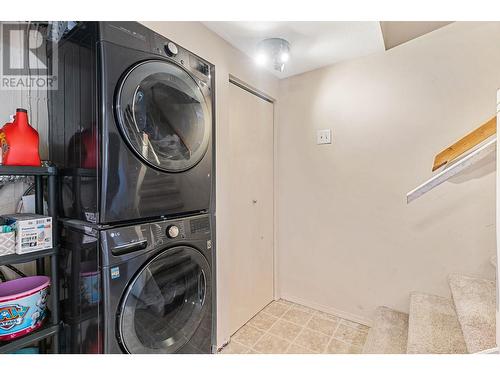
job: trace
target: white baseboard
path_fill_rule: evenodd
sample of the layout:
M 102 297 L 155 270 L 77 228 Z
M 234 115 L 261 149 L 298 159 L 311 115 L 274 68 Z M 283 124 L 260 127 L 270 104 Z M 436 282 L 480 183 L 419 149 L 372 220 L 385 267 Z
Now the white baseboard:
M 219 352 L 230 343 L 231 339 L 229 337 L 228 339 L 224 341 L 221 345 L 216 345 L 216 351 Z
M 475 353 L 473 354 L 500 354 L 499 349 L 497 346 L 496 348 L 488 349 Z
M 338 316 L 347 320 L 366 325 L 372 327 L 372 321 L 364 317 L 341 310 L 328 306 L 320 304 L 301 298 L 290 295 L 282 295 L 280 298 L 285 300 L 306 306 L 323 312 Z

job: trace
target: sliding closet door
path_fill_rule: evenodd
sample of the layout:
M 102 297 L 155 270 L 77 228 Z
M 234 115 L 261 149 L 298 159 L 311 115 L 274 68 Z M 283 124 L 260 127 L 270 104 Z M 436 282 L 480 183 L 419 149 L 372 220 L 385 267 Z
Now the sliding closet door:
M 273 253 L 273 139 L 273 104 L 238 86 L 230 83 L 230 108 L 229 112 L 230 134 L 230 171 L 231 177 L 229 214 L 231 219 L 231 230 L 229 234 L 231 247 L 230 261 L 231 273 L 229 288 L 230 292 L 230 305 L 229 321 L 231 334 L 235 332 L 273 299 L 274 258 Z

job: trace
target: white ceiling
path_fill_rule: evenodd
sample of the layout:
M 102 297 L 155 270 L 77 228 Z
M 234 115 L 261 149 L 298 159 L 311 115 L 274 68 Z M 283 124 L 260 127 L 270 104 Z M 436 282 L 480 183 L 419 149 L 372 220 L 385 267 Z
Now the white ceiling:
M 269 68 L 271 72 L 279 78 L 283 78 L 302 73 L 345 60 L 354 58 L 385 50 L 384 41 L 379 22 L 372 22 L 203 22 L 206 26 L 234 46 L 252 58 L 254 58 L 256 46 L 261 40 L 272 37 L 278 37 L 288 40 L 291 46 L 290 59 L 286 65 L 284 72 L 279 72 Z
M 448 25 L 453 22 L 447 21 L 380 21 L 381 29 L 384 39 L 386 49 L 390 49 L 433 31 Z

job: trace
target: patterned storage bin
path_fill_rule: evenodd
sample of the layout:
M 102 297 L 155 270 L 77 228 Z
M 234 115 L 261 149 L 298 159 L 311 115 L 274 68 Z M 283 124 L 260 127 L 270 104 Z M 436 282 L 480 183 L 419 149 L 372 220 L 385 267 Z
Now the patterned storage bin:
M 0 233 L 0 256 L 14 254 L 15 252 L 15 232 L 10 232 L 6 233 Z

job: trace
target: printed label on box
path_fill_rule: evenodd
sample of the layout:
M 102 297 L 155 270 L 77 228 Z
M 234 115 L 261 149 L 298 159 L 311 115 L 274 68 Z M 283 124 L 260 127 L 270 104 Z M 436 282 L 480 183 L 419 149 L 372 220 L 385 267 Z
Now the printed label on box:
M 52 248 L 52 218 L 40 215 L 28 214 L 15 214 L 6 216 L 7 219 L 15 223 L 16 237 L 16 253 L 21 254 L 48 249 Z

